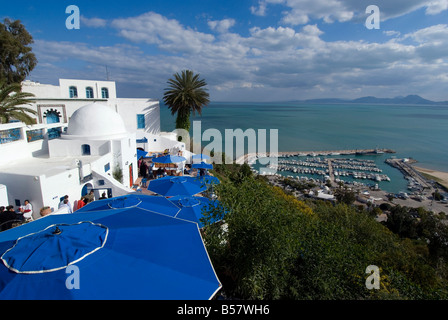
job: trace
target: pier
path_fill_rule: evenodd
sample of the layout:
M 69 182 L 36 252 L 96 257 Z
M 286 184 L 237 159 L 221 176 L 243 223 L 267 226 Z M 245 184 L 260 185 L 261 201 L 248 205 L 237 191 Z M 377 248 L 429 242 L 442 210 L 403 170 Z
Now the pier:
M 431 187 L 430 183 L 428 183 L 427 179 L 421 175 L 418 171 L 413 168 L 411 164 L 413 162 L 406 162 L 402 160 L 404 159 L 387 159 L 385 162 L 393 167 L 394 167 L 401 171 L 407 179 L 411 178 L 420 186 L 427 189 L 431 189 Z

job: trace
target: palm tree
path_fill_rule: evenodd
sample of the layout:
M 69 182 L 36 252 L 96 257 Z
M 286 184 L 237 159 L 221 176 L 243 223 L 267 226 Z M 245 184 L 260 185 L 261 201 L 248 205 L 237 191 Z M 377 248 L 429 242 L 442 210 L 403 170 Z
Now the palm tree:
M 171 111 L 172 115 L 177 113 L 176 128 L 190 130 L 190 117 L 191 111 L 195 114 L 196 110 L 201 116 L 202 108 L 209 103 L 209 96 L 207 89 L 203 88 L 208 84 L 203 79 L 199 80 L 199 74 L 195 74 L 190 70 L 185 70 L 180 73 L 173 74 L 174 78 L 168 80 L 169 87 L 165 89 L 164 97 L 164 101 Z
M 8 84 L 0 83 L 0 123 L 7 123 L 13 119 L 21 121 L 28 125 L 35 124 L 35 119 L 26 113 L 28 113 L 36 115 L 38 113 L 34 110 L 23 106 L 23 105 L 27 105 L 32 103 L 33 101 L 28 98 L 34 97 L 34 94 L 21 91 L 21 84 L 17 83 Z

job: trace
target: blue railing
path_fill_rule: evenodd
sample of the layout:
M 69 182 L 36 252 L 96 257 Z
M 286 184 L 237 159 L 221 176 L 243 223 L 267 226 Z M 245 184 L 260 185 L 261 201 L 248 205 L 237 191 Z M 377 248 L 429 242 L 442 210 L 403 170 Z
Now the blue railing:
M 27 137 L 27 141 L 30 142 L 31 142 L 44 139 L 44 134 L 43 129 L 37 129 L 35 130 L 31 130 L 26 132 Z
M 62 130 L 60 127 L 56 127 L 58 128 L 54 128 L 48 129 L 48 140 L 50 140 L 58 138 L 61 136 Z
M 12 142 L 16 141 L 21 140 L 22 137 L 20 128 L 13 128 L 15 129 L 1 130 L 0 133 L 0 144 L 3 144 Z

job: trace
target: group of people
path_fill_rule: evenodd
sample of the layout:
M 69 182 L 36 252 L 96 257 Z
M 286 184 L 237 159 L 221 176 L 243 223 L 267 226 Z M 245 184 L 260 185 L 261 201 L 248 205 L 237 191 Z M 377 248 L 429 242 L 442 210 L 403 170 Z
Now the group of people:
M 23 204 L 15 211 L 14 206 L 10 205 L 6 206 L 0 206 L 0 231 L 4 231 L 9 229 L 13 227 L 15 223 L 21 223 L 28 222 L 33 220 L 33 208 L 29 200 L 25 200 Z M 95 200 L 94 192 L 92 189 L 88 194 L 80 198 L 80 200 L 76 201 L 73 208 L 69 200 L 69 196 L 65 195 L 61 200 L 58 206 L 58 210 L 66 208 L 66 213 L 72 213 L 77 210 L 81 208 L 90 202 Z M 106 192 L 103 192 L 98 200 L 107 199 Z M 50 207 L 45 207 L 41 209 L 41 216 L 44 216 L 52 212 L 50 212 L 43 214 L 44 209 Z
M 31 204 L 29 200 L 25 200 L 23 205 L 19 206 L 19 207 L 16 211 L 12 205 L 5 206 L 0 206 L 0 232 L 11 228 L 14 222 L 27 222 L 33 220 L 33 209 Z
M 81 197 L 79 200 L 75 201 L 75 206 L 74 204 L 73 208 L 69 200 L 69 196 L 65 195 L 61 201 L 58 206 L 58 209 L 62 209 L 66 207 L 67 213 L 72 213 L 77 210 L 83 207 L 87 204 L 95 200 L 94 191 L 92 190 L 86 195 Z M 107 199 L 106 193 L 104 191 L 99 199 L 99 200 L 106 199 Z

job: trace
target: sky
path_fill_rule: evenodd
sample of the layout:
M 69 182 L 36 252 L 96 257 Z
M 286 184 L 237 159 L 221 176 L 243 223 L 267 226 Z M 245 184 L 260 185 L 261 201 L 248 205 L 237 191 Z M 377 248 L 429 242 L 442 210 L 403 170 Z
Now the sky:
M 391 97 L 417 94 L 429 100 L 446 101 L 448 80 L 448 0 L 219 0 L 75 1 L 36 1 L 20 0 L 1 3 L 0 18 L 20 19 L 34 39 L 33 50 L 39 63 L 27 79 L 57 85 L 59 78 L 101 80 L 116 80 L 118 97 L 162 99 L 169 78 L 185 69 L 191 69 L 207 82 L 211 101 L 250 101 L 254 102 L 285 101 L 319 98 L 357 98 L 366 96 Z M 73 23 L 71 12 L 65 13 L 68 5 L 77 5 L 80 13 L 79 29 L 67 29 L 66 21 Z M 376 5 L 378 15 L 366 10 L 370 5 Z

